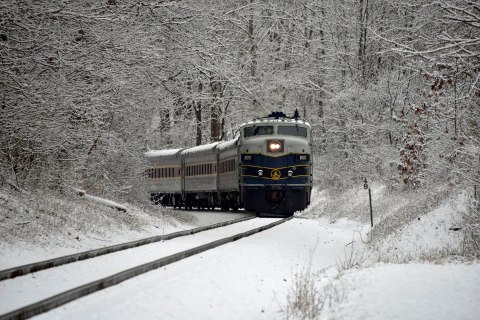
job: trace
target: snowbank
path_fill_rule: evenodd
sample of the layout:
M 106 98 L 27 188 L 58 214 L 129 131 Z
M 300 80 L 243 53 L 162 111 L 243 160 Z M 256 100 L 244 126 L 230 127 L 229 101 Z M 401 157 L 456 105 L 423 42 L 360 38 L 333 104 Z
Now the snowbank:
M 463 222 L 462 218 L 466 213 L 467 209 L 466 204 L 466 194 L 462 194 L 453 199 L 447 200 L 438 207 L 433 209 L 427 214 L 419 215 L 404 226 L 387 235 L 382 239 L 376 239 L 374 248 L 379 260 L 383 260 L 399 262 L 408 261 L 419 259 L 435 259 L 437 255 L 461 254 L 464 238 L 464 234 L 462 230 Z
M 328 290 L 330 297 L 321 315 L 320 319 L 367 319 L 371 320 L 396 319 L 421 319 L 425 320 L 478 319 L 480 312 L 480 263 L 472 264 L 452 264 L 444 265 L 422 264 L 379 264 L 370 268 L 358 270 L 354 269 L 348 271 L 338 279 L 331 282 Z M 332 294 L 335 290 L 337 294 Z
M 301 282 L 292 287 L 303 290 L 292 290 L 297 296 L 289 299 L 288 312 L 300 318 L 308 318 L 308 311 L 317 315 L 313 318 L 330 319 L 477 319 L 480 312 L 480 263 L 463 254 L 465 222 L 464 218 L 468 211 L 468 194 L 459 190 L 453 192 L 440 188 L 429 193 L 401 192 L 392 193 L 385 186 L 375 185 L 373 189 L 375 226 L 361 243 L 355 243 L 357 249 L 347 249 L 345 257 L 337 262 L 337 266 L 326 270 L 315 270 L 312 264 L 312 270 L 302 275 L 299 279 L 311 279 L 311 283 Z M 336 194 L 313 189 L 311 206 L 299 215 L 310 217 L 324 217 L 332 222 L 342 222 L 341 216 L 358 217 L 363 221 L 368 220 L 365 193 L 359 187 Z M 316 305 L 317 311 L 308 308 Z M 308 301 L 301 304 L 291 302 Z
M 0 187 L 0 269 L 4 269 L 18 265 L 39 261 L 63 255 L 75 253 L 134 240 L 142 238 L 191 228 L 192 217 L 185 214 L 149 204 L 142 206 L 130 203 L 126 213 L 120 213 L 115 209 L 105 206 L 109 201 L 101 204 L 95 201 L 85 201 L 82 197 L 69 195 L 56 194 L 49 191 L 44 192 L 40 190 L 26 194 Z

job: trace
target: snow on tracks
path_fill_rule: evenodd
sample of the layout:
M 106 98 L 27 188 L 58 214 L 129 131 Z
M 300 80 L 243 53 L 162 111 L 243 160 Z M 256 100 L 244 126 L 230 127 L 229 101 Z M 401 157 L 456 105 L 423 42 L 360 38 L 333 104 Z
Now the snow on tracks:
M 201 232 L 221 227 L 240 222 L 254 218 L 254 215 L 240 218 L 197 228 L 172 233 L 164 235 L 155 236 L 129 242 L 106 247 L 60 257 L 15 267 L 0 271 L 0 281 L 35 272 L 58 266 L 91 258 L 127 249 L 129 249 L 156 242 L 168 240 Z
M 180 237 L 170 241 L 153 243 L 136 248 L 117 252 L 92 259 L 81 261 L 56 268 L 41 271 L 31 276 L 18 277 L 0 282 L 0 290 L 5 298 L 0 305 L 0 319 L 12 319 L 32 317 L 89 294 L 117 284 L 128 279 L 205 251 L 269 229 L 290 219 L 291 217 L 283 219 L 251 219 L 246 221 L 188 236 Z

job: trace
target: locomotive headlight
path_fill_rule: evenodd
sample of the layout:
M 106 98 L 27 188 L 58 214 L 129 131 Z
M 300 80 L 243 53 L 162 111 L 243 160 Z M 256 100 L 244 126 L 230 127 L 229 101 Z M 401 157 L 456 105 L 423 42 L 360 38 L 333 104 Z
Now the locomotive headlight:
M 292 170 L 288 170 L 288 176 L 291 177 L 293 176 L 293 171 Z
M 261 170 L 258 170 L 258 176 L 263 176 L 263 170 L 259 169 Z
M 280 141 L 276 140 L 271 140 L 273 141 L 269 141 L 268 146 L 269 151 L 272 152 L 278 152 L 282 150 L 282 143 Z

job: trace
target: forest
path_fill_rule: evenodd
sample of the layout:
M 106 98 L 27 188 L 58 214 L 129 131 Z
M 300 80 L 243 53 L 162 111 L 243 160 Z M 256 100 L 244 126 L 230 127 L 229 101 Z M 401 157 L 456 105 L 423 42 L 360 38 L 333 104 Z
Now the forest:
M 55 190 L 59 192 L 69 187 L 83 188 L 95 194 L 135 200 L 148 198 L 142 187 L 146 165 L 143 155 L 147 150 L 186 147 L 234 138 L 239 124 L 276 110 L 292 115 L 295 110 L 314 127 L 314 182 L 319 189 L 338 189 L 361 183 L 364 176 L 395 188 L 422 191 L 439 185 L 472 187 L 480 183 L 480 2 L 466 0 L 139 0 L 0 0 L 0 176 L 2 181 L 18 188 Z

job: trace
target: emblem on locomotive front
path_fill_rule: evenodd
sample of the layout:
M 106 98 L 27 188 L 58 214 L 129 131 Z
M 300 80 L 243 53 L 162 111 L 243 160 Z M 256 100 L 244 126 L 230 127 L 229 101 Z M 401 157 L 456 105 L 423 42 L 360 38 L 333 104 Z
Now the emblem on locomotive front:
M 272 170 L 271 174 L 271 178 L 274 180 L 279 180 L 281 176 L 281 174 L 279 170 L 277 169 L 273 169 L 275 170 Z

